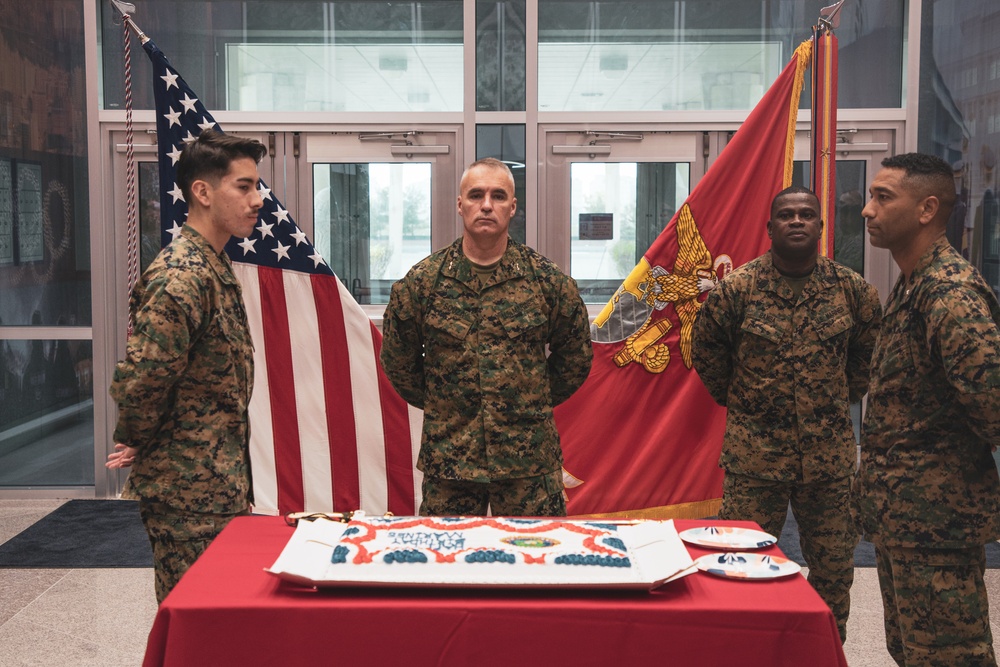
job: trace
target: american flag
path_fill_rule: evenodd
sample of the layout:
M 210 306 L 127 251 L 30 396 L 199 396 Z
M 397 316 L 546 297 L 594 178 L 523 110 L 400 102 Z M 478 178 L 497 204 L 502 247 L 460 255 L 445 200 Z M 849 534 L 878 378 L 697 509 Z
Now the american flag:
M 250 406 L 251 458 L 256 512 L 266 513 L 352 511 L 414 515 L 419 506 L 420 474 L 415 467 L 422 413 L 406 404 L 393 390 L 378 363 L 382 336 L 266 184 L 259 187 L 264 202 L 254 234 L 246 239 L 232 238 L 225 248 L 240 280 L 255 348 L 255 388 Z M 151 40 L 143 45 L 152 63 L 158 142 L 162 243 L 167 244 L 180 232 L 188 207 L 176 182 L 176 164 L 183 147 L 206 129 L 223 130 Z

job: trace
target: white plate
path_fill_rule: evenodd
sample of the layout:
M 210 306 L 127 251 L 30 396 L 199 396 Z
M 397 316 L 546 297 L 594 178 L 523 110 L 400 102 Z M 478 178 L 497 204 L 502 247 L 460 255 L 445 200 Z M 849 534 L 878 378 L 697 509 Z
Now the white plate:
M 719 526 L 709 526 L 689 529 L 679 533 L 679 537 L 684 541 L 695 545 L 712 548 L 738 550 L 765 548 L 774 545 L 777 541 L 774 536 L 759 530 L 735 527 Z
M 756 553 L 729 552 L 723 553 L 708 554 L 697 559 L 695 563 L 698 569 L 704 572 L 725 578 L 742 579 L 772 579 L 792 575 L 800 572 L 801 568 L 798 564 L 784 557 L 767 555 Z

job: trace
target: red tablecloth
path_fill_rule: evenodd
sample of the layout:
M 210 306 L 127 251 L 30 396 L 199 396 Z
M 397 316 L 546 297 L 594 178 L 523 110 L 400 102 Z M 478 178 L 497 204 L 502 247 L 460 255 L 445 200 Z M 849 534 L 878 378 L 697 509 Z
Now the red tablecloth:
M 765 581 L 733 581 L 698 572 L 650 592 L 634 591 L 601 592 L 482 590 L 317 590 L 291 585 L 263 571 L 272 564 L 294 531 L 278 517 L 242 517 L 234 520 L 194 565 L 158 610 L 148 641 L 144 665 L 364 665 L 399 664 L 414 667 L 425 665 L 601 665 L 632 664 L 847 667 L 833 615 L 801 575 Z M 711 522 L 678 520 L 677 531 Z M 709 551 L 688 547 L 695 558 Z M 763 553 L 781 554 L 774 546 Z

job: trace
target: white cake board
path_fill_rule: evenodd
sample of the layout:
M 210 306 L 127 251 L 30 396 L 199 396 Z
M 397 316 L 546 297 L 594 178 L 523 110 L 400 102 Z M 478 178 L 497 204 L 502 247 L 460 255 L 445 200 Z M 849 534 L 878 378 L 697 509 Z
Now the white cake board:
M 630 549 L 631 568 L 620 568 L 588 566 L 528 566 L 517 568 L 501 564 L 458 567 L 433 564 L 396 564 L 377 568 L 355 567 L 350 564 L 331 564 L 331 556 L 348 524 L 318 519 L 300 522 L 279 557 L 266 571 L 290 582 L 323 588 L 332 587 L 365 587 L 388 588 L 415 587 L 489 587 L 584 589 L 631 589 L 648 590 L 695 571 L 693 562 L 678 535 L 672 521 L 637 521 L 618 526 L 618 532 Z M 597 520 L 603 523 L 619 523 Z

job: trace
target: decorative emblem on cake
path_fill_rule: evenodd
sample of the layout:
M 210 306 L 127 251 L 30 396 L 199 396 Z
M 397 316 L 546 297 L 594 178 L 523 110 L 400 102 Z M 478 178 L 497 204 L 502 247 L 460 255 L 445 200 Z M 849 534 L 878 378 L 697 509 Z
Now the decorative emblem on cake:
M 551 538 L 532 536 L 514 536 L 514 537 L 501 538 L 501 542 L 515 546 L 529 548 L 543 548 L 552 547 L 558 545 L 559 541 Z

